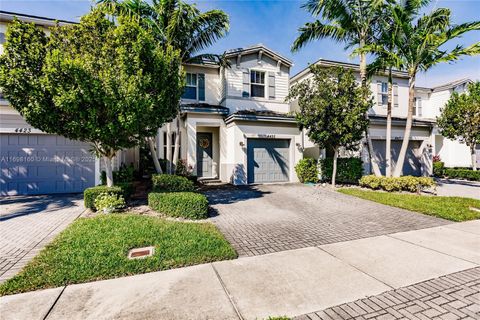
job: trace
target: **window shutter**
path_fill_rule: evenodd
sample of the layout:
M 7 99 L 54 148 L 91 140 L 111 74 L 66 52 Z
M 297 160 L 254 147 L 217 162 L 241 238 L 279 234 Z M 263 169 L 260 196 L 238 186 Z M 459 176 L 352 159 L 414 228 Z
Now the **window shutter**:
M 381 81 L 377 81 L 377 104 L 380 108 L 383 104 L 382 93 L 382 83 Z
M 200 73 L 197 75 L 198 79 L 198 100 L 201 101 L 205 101 L 205 74 L 201 73 Z
M 269 95 L 269 99 L 275 99 L 275 73 L 273 72 L 268 72 L 268 87 L 269 85 L 268 91 Z
M 242 97 L 246 97 L 246 98 L 250 97 L 250 74 L 249 70 L 244 70 L 243 73 L 243 86 Z
M 398 84 L 394 83 L 393 86 L 393 101 L 394 107 L 398 107 L 399 106 L 398 95 Z
M 417 103 L 417 113 L 416 115 L 421 117 L 422 115 L 422 100 L 419 96 L 419 99 L 418 97 L 416 101 Z

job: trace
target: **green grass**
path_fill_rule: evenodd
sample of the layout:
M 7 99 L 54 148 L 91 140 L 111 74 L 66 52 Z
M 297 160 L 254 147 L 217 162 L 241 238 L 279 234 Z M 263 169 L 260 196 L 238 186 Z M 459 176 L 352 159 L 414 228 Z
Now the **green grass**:
M 99 216 L 92 218 L 82 218 L 76 221 L 65 230 L 21 271 L 18 275 L 2 284 L 0 288 L 0 295 L 5 295 L 58 286 L 156 271 L 233 258 L 237 256 L 235 251 L 215 226 L 208 223 L 191 223 L 168 221 L 155 217 L 149 217 L 130 214 L 112 214 Z M 145 259 L 131 260 L 127 259 L 127 254 L 130 249 L 144 246 L 155 246 L 155 254 L 151 257 Z
M 425 196 L 413 194 L 394 193 L 390 193 L 378 191 L 364 190 L 353 188 L 337 190 L 342 193 L 373 201 L 387 205 L 418 212 L 454 221 L 466 221 L 480 218 L 480 212 L 471 210 L 470 207 L 480 208 L 480 200 L 470 199 L 472 198 L 432 196 Z

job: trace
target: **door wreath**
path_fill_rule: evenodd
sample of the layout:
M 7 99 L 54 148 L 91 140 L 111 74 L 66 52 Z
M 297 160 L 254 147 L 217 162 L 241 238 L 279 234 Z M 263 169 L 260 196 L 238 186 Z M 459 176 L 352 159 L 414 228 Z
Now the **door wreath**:
M 210 144 L 209 139 L 205 138 L 201 138 L 203 139 L 200 139 L 199 144 L 201 147 L 205 149 L 209 147 Z

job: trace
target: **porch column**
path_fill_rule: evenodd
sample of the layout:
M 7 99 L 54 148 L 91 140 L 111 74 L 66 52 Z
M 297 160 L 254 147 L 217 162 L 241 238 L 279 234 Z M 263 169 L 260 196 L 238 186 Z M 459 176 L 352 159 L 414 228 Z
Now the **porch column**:
M 186 126 L 187 138 L 187 163 L 193 168 L 193 172 L 195 176 L 197 171 L 196 162 L 196 144 L 197 146 L 196 135 L 197 131 L 196 126 L 196 121 L 192 121 L 192 120 L 187 118 L 185 122 Z

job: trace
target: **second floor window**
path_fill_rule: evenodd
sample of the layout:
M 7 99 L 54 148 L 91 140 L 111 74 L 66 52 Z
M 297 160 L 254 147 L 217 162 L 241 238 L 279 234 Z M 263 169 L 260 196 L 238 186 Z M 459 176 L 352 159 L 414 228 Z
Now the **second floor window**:
M 422 116 L 422 99 L 420 97 L 416 97 L 414 102 L 413 115 L 416 116 Z
M 182 99 L 194 100 L 201 101 L 205 101 L 205 73 L 186 73 L 186 83 L 182 97 Z
M 264 98 L 265 96 L 265 72 L 257 71 L 251 71 L 250 75 L 251 93 L 251 97 L 260 97 Z
M 163 159 L 167 160 L 167 132 L 163 132 Z M 176 132 L 172 132 L 171 137 L 171 148 L 172 160 L 175 148 Z M 181 156 L 181 135 L 180 133 L 179 152 L 179 160 Z
M 377 91 L 378 94 L 377 101 L 378 106 L 385 108 L 387 108 L 388 104 L 388 83 L 386 82 L 378 82 Z M 399 106 L 398 103 L 398 85 L 397 83 L 393 83 L 392 90 L 392 101 L 393 107 L 397 108 Z

